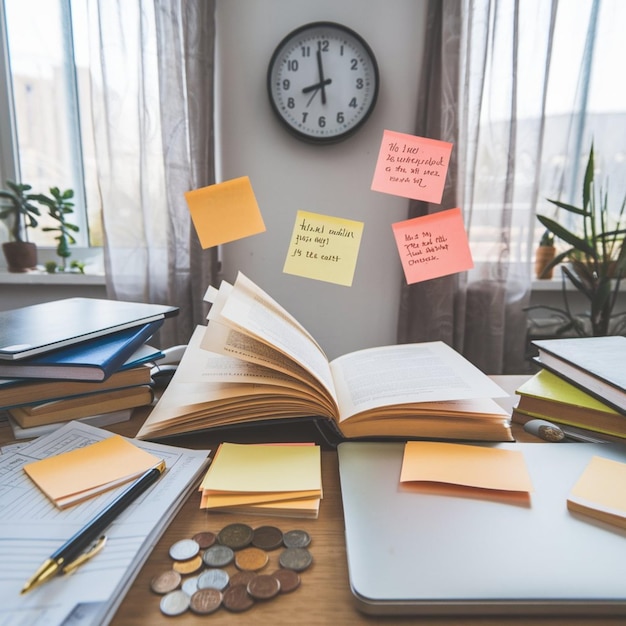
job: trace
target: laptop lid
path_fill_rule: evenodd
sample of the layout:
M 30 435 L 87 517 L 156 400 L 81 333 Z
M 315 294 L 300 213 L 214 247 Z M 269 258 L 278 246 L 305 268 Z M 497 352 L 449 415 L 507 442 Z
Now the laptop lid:
M 615 444 L 562 443 L 558 444 L 526 443 L 494 444 L 498 447 L 522 450 L 535 488 L 528 505 L 509 503 L 499 499 L 415 493 L 398 489 L 404 443 L 345 442 L 338 445 L 339 465 L 345 524 L 347 556 L 351 588 L 358 608 L 367 614 L 444 615 L 619 615 L 626 614 L 626 531 L 567 510 L 566 498 L 593 454 L 626 462 L 626 447 Z

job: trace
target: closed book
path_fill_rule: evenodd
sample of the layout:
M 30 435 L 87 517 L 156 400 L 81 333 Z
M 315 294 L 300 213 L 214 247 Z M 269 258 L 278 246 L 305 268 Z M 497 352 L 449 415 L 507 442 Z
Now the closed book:
M 541 370 L 518 388 L 515 392 L 520 396 L 516 409 L 524 414 L 536 418 L 612 435 L 626 437 L 626 417 L 608 405 L 604 403 L 560 377 L 547 370 Z
M 19 361 L 0 361 L 0 376 L 5 377 L 99 381 L 105 380 L 122 366 L 137 349 L 152 337 L 162 324 L 164 320 L 157 320 L 151 322 L 47 353 Z
M 0 408 L 4 409 L 24 405 L 78 396 L 132 386 L 151 384 L 151 367 L 148 363 L 121 369 L 110 376 L 104 381 L 84 381 L 18 379 L 0 379 Z
M 173 316 L 178 313 L 179 308 L 166 305 L 91 298 L 67 298 L 23 307 L 0 312 L 0 360 L 19 360 L 84 341 Z
M 584 337 L 538 340 L 532 342 L 539 352 L 536 362 L 542 367 L 565 379 L 621 413 L 626 415 L 626 369 L 625 365 L 626 345 L 626 336 L 604 336 L 602 337 Z
M 146 384 L 138 386 L 131 387 L 78 397 L 19 407 L 8 410 L 9 415 L 23 428 L 28 428 L 33 426 L 71 420 L 112 411 L 148 405 L 152 403 L 154 397 L 152 388 Z

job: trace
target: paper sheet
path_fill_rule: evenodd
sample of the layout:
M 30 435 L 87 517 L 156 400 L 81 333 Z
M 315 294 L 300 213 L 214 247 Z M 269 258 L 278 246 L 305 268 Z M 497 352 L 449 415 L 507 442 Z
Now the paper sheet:
M 166 460 L 167 470 L 164 476 L 125 511 L 106 531 L 108 541 L 104 550 L 68 577 L 59 577 L 21 597 L 19 592 L 24 584 L 47 557 L 118 495 L 126 486 L 105 493 L 64 511 L 59 511 L 32 483 L 23 470 L 24 464 L 112 437 L 110 432 L 73 422 L 46 436 L 18 448 L 5 448 L 0 456 L 0 606 L 0 625 L 17 626 L 27 623 L 31 626 L 53 626 L 61 623 L 79 605 L 94 603 L 87 615 L 92 617 L 73 623 L 88 624 L 105 624 L 122 600 L 126 590 L 147 558 L 152 547 L 184 500 L 205 467 L 209 451 L 197 451 L 137 441 L 139 447 Z

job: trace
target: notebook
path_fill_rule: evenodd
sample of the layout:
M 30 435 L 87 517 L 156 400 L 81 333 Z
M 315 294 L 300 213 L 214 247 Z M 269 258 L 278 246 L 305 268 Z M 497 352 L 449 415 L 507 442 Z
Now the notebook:
M 626 447 L 617 444 L 553 443 L 490 444 L 523 451 L 534 488 L 527 506 L 485 498 L 413 493 L 398 489 L 404 443 L 347 442 L 339 444 L 338 449 L 350 583 L 357 607 L 364 613 L 378 615 L 464 615 L 626 615 L 626 530 L 568 511 L 566 497 L 594 454 L 626 463 Z

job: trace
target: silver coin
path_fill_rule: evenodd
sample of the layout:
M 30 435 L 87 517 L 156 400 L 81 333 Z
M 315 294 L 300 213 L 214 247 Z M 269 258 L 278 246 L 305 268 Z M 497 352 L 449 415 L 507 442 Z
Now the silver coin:
M 302 530 L 291 530 L 283 534 L 283 543 L 286 548 L 304 548 L 308 547 L 311 542 L 311 537 L 306 531 Z
M 234 561 L 234 552 L 230 547 L 216 544 L 204 551 L 203 558 L 204 563 L 209 567 L 218 568 L 224 567 Z
M 199 590 L 206 589 L 216 589 L 220 591 L 224 590 L 229 585 L 229 575 L 227 571 L 223 569 L 216 568 L 207 570 L 198 577 L 197 586 Z
M 198 589 L 198 576 L 194 576 L 196 577 L 191 577 L 186 579 L 182 583 L 181 589 L 191 597 Z
M 172 545 L 169 550 L 169 554 L 172 559 L 178 561 L 185 561 L 190 559 L 197 555 L 199 551 L 199 544 L 195 541 L 191 539 L 185 539 L 177 542 Z
M 190 596 L 180 589 L 166 594 L 161 598 L 160 605 L 160 609 L 163 614 L 167 616 L 175 616 L 183 614 L 188 610 L 190 603 Z
M 282 567 L 299 572 L 308 568 L 312 563 L 312 554 L 305 548 L 287 548 L 279 555 L 279 562 Z

